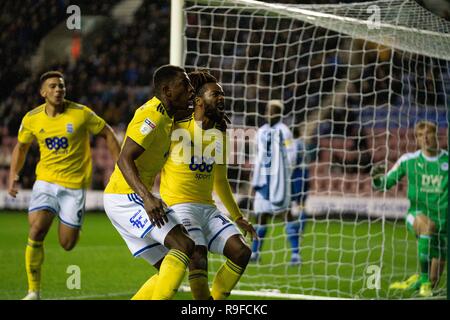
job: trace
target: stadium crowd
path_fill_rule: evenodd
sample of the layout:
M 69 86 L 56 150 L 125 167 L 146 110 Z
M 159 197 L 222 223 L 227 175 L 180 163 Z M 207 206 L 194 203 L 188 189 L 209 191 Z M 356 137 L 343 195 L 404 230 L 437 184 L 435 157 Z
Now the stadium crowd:
M 124 127 L 130 120 L 135 108 L 145 102 L 149 96 L 149 87 L 154 69 L 160 65 L 168 63 L 169 49 L 169 4 L 165 1 L 145 1 L 136 12 L 133 22 L 129 25 L 118 26 L 105 37 L 97 37 L 94 41 L 95 53 L 87 57 L 83 56 L 74 64 L 67 63 L 55 65 L 50 68 L 63 71 L 67 82 L 68 99 L 78 101 L 89 106 L 109 123 L 117 128 L 119 134 L 124 131 Z M 8 90 L 3 86 L 0 107 L 0 121 L 2 150 L 0 158 L 3 163 L 0 170 L 0 187 L 4 189 L 7 161 L 2 159 L 10 154 L 15 142 L 15 136 L 20 125 L 20 120 L 29 109 L 39 104 L 40 98 L 36 89 L 40 73 L 31 74 L 31 70 L 21 73 L 15 88 Z M 97 139 L 92 142 L 97 147 L 93 150 L 94 166 L 93 189 L 103 189 L 113 164 L 107 154 L 103 139 Z M 37 148 L 33 147 L 30 152 L 22 177 L 23 188 L 31 188 L 34 178 L 34 170 L 38 155 Z M 65 9 L 70 3 L 66 1 L 55 1 L 46 19 L 53 20 L 55 24 L 67 16 Z M 77 1 L 76 3 L 81 6 L 81 11 L 98 15 L 107 14 L 112 7 L 112 3 L 103 5 Z M 31 22 L 44 8 L 44 1 L 30 1 L 30 10 L 19 10 L 21 17 L 31 16 Z M 33 49 L 16 51 L 13 44 L 3 52 L 10 52 L 19 61 L 25 61 Z M 45 31 L 39 36 L 33 32 L 22 32 L 37 41 L 45 35 Z M 10 38 L 15 37 L 14 31 L 22 26 L 18 23 L 17 27 L 11 27 Z M 10 72 L 14 73 L 14 69 L 10 71 L 5 67 L 2 79 Z M 12 69 L 17 61 L 1 61 L 9 64 Z M 46 32 L 51 30 L 54 24 L 50 24 Z M 11 5 L 9 10 L 18 10 Z

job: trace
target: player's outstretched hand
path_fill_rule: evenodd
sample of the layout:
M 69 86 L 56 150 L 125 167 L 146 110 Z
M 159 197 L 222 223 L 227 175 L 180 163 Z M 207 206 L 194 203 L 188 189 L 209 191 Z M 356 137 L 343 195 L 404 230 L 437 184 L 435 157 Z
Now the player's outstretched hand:
M 372 179 L 376 179 L 384 175 L 386 170 L 386 168 L 385 164 L 380 164 L 372 166 L 370 173 Z
M 159 228 L 165 224 L 165 222 L 168 222 L 168 218 L 167 218 L 162 200 L 152 196 L 153 195 L 149 195 L 149 196 L 143 198 L 144 202 L 144 207 L 149 217 L 151 223 Z
M 248 232 L 249 232 L 253 240 L 258 238 L 256 231 L 251 223 L 243 217 L 240 217 L 235 221 L 238 226 L 242 229 L 244 233 L 244 237 L 246 237 L 247 233 Z
M 10 182 L 8 189 L 8 194 L 12 197 L 16 198 L 16 196 L 18 193 L 18 182 L 15 180 L 14 180 Z

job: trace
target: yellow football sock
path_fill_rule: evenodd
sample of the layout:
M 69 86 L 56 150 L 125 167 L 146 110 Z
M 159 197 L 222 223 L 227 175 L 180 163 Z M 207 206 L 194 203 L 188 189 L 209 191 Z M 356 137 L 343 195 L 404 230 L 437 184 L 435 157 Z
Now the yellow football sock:
M 132 300 L 151 300 L 153 295 L 155 285 L 158 278 L 158 274 L 155 274 L 146 281 L 138 291 L 131 299 Z
M 154 300 L 169 300 L 173 298 L 177 291 L 183 279 L 188 265 L 190 260 L 188 256 L 182 252 L 175 249 L 171 249 L 165 257 L 161 264 L 160 269 L 159 275 L 154 288 L 154 292 L 152 298 Z
M 208 284 L 208 274 L 206 270 L 199 269 L 193 270 L 189 272 L 189 281 L 192 295 L 195 300 L 207 300 L 211 299 L 211 295 Z
M 230 294 L 242 275 L 245 269 L 235 264 L 231 261 L 227 260 L 221 267 L 217 272 L 213 281 L 211 293 L 214 300 L 223 300 L 227 298 Z
M 28 291 L 40 291 L 41 273 L 41 267 L 44 260 L 44 254 L 43 241 L 36 241 L 28 238 L 28 242 L 26 247 L 25 256 L 25 264 L 28 281 Z

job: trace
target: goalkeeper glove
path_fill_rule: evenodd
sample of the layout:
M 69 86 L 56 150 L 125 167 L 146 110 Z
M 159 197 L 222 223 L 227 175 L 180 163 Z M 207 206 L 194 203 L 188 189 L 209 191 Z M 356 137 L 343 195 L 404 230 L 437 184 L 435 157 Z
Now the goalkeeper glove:
M 378 179 L 383 176 L 384 176 L 386 170 L 386 166 L 383 164 L 378 165 L 372 166 L 372 168 L 370 172 L 372 179 Z

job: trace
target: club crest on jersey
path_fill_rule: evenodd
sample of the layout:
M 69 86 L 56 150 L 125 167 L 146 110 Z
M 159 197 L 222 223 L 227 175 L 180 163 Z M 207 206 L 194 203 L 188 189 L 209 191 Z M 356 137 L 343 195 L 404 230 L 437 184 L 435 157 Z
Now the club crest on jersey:
M 448 171 L 448 165 L 449 167 L 448 163 L 442 163 L 441 165 L 441 169 L 444 171 Z
M 142 228 L 144 228 L 148 221 L 148 218 L 144 218 L 142 214 L 141 215 L 142 210 L 138 210 L 129 220 L 131 224 L 135 227 L 139 229 Z
M 150 133 L 156 126 L 150 119 L 146 118 L 140 129 L 140 132 L 144 135 L 146 135 Z
M 67 124 L 66 130 L 67 128 L 67 133 L 73 133 L 74 129 L 73 131 L 73 124 L 69 123 L 70 124 Z

